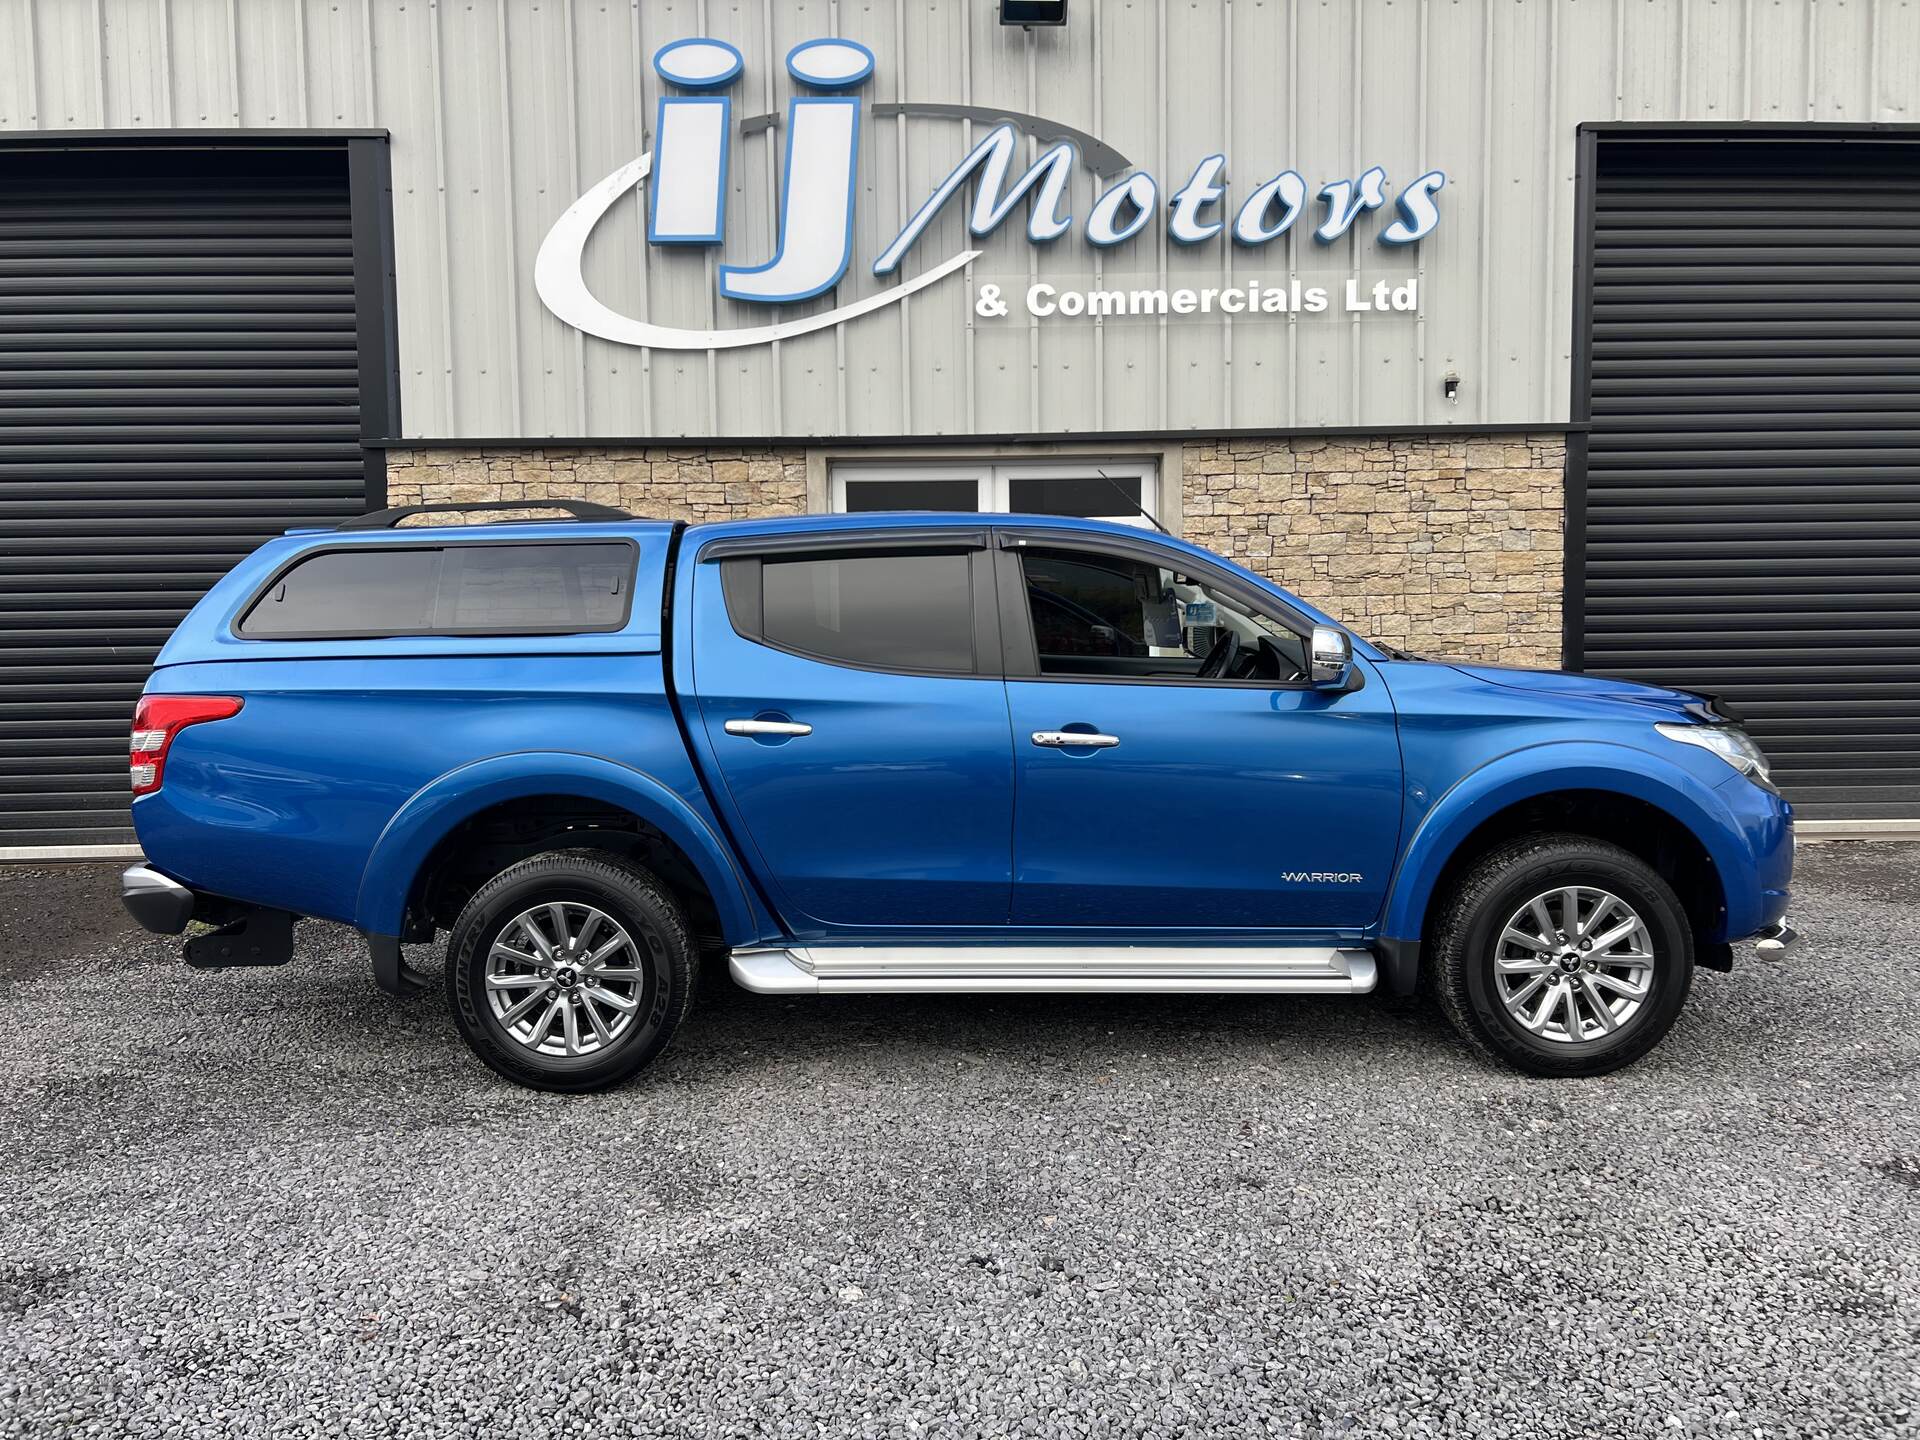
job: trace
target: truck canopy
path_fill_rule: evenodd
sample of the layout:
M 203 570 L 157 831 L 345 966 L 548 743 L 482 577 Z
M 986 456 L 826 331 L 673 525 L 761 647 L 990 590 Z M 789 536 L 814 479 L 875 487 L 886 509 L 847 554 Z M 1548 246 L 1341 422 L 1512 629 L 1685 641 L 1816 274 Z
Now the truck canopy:
M 156 659 L 156 668 L 197 662 L 318 658 L 385 658 L 486 653 L 657 653 L 660 649 L 665 574 L 676 521 L 639 520 L 601 523 L 522 522 L 374 530 L 295 531 L 263 545 L 217 582 L 172 635 Z

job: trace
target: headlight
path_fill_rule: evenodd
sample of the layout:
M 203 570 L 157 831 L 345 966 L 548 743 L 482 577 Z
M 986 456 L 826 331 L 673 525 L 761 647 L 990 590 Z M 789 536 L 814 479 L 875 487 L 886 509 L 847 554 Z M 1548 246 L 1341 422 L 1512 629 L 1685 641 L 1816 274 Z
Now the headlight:
M 1763 752 L 1743 730 L 1732 726 L 1685 723 L 1659 723 L 1653 728 L 1669 739 L 1708 750 L 1738 771 L 1759 783 L 1771 787 L 1769 762 Z

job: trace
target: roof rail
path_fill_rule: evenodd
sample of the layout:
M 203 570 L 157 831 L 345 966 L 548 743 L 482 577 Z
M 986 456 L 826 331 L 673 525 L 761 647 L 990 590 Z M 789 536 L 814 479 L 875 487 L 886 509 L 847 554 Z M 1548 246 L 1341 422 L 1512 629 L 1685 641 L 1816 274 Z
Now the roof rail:
M 414 515 L 453 512 L 520 511 L 525 510 L 556 509 L 568 512 L 568 518 L 575 521 L 618 521 L 635 519 L 630 513 L 613 506 L 576 499 L 556 498 L 475 502 L 444 502 L 395 507 L 349 518 L 333 527 L 338 531 L 393 529 L 404 519 Z

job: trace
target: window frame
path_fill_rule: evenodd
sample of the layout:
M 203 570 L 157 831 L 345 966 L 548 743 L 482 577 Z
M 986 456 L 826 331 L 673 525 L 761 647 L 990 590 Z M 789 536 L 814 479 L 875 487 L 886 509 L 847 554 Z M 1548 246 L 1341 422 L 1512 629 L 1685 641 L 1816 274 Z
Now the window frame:
M 233 639 L 248 644 L 384 639 L 505 638 L 614 634 L 625 630 L 632 621 L 640 546 L 632 537 L 612 535 L 497 539 L 448 540 L 414 543 L 326 543 L 301 551 L 276 568 L 235 611 L 228 628 Z M 629 553 L 623 601 L 617 622 L 599 625 L 538 625 L 428 628 L 327 629 L 248 634 L 245 623 L 271 591 L 299 567 L 325 555 L 344 552 L 367 554 L 443 552 L 464 548 L 549 546 L 622 545 Z
M 1140 455 L 1105 457 L 1097 456 L 1027 459 L 1009 457 L 918 462 L 836 461 L 829 466 L 827 505 L 832 514 L 866 514 L 847 510 L 847 483 L 865 480 L 897 482 L 973 480 L 976 488 L 976 511 L 983 518 L 1018 513 L 1009 508 L 1011 484 L 1016 480 L 1076 479 L 1104 469 L 1116 481 L 1136 480 L 1147 516 L 1125 511 L 1105 516 L 1060 518 L 1096 518 L 1149 530 L 1162 520 L 1162 467 L 1153 457 Z
M 740 639 L 815 663 L 870 673 L 938 679 L 1002 679 L 1001 632 L 991 550 L 986 532 L 895 532 L 848 537 L 810 535 L 769 537 L 755 544 L 735 546 L 722 542 L 702 552 L 701 562 L 715 564 L 729 625 Z M 891 557 L 956 553 L 967 556 L 972 664 L 967 670 L 882 665 L 812 651 L 770 639 L 765 632 L 764 564 L 839 559 L 878 555 Z
M 1314 624 L 1282 600 L 1215 566 L 1155 545 L 1151 541 L 1109 536 L 1081 536 L 1010 528 L 996 528 L 995 575 L 1002 640 L 1003 676 L 1008 681 L 1021 680 L 1063 684 L 1138 685 L 1265 690 L 1305 691 L 1317 688 L 1308 677 L 1298 681 L 1160 676 L 1049 674 L 1040 669 L 1020 550 L 1028 548 L 1116 556 L 1158 565 L 1195 577 L 1269 618 L 1310 644 Z

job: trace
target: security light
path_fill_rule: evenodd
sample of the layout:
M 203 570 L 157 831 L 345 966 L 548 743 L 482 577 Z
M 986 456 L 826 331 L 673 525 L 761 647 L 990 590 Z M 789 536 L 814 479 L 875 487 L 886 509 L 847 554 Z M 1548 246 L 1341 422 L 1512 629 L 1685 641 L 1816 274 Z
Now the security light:
M 1000 21 L 1002 25 L 1027 27 L 1040 26 L 1063 26 L 1067 21 L 1067 0 L 1000 0 Z

